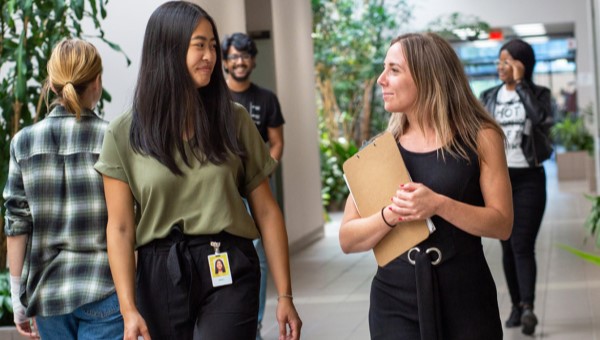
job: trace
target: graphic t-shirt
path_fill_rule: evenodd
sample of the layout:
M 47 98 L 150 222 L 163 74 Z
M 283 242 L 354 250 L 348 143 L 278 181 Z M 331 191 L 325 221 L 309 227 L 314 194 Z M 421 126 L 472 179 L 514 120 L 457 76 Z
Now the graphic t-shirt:
M 526 117 L 525 109 L 516 91 L 507 90 L 504 84 L 498 92 L 494 114 L 494 117 L 502 128 L 507 138 L 506 155 L 508 167 L 517 168 L 527 168 L 529 166 L 521 147 L 522 138 Z
M 252 83 L 246 91 L 240 92 L 231 91 L 233 100 L 241 104 L 246 108 L 259 131 L 264 142 L 268 142 L 268 128 L 275 128 L 285 124 L 278 99 L 274 93 L 257 85 Z

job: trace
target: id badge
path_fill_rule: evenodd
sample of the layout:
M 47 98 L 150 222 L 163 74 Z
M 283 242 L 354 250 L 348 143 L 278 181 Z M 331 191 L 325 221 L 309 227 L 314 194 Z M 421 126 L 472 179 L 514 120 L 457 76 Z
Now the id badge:
M 232 277 L 230 269 L 229 261 L 227 252 L 219 252 L 220 242 L 211 242 L 211 246 L 215 249 L 215 254 L 208 256 L 209 268 L 212 281 L 213 287 L 217 287 L 232 284 Z

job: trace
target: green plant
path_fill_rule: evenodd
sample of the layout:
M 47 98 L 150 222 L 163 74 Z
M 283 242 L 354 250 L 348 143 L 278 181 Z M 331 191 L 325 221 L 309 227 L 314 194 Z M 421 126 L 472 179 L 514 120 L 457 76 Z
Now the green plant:
M 463 13 L 455 12 L 448 15 L 444 15 L 437 18 L 428 24 L 428 30 L 437 33 L 445 39 L 452 41 L 457 41 L 466 40 L 471 41 L 479 39 L 482 34 L 486 34 L 490 31 L 490 27 L 488 23 L 481 20 L 476 16 L 461 14 Z
M 377 78 L 382 68 L 384 57 L 390 42 L 408 22 L 411 15 L 411 8 L 406 0 L 312 0 L 313 22 L 313 40 L 319 114 L 324 122 L 321 126 L 333 140 L 340 138 L 359 144 L 371 138 L 371 120 L 374 115 L 387 115 L 383 109 L 380 96 L 374 96 Z
M 586 151 L 592 155 L 594 146 L 594 141 L 592 136 L 585 127 L 584 117 L 581 116 L 575 117 L 569 115 L 559 122 L 555 123 L 551 129 L 551 135 L 555 142 L 556 143 L 563 146 L 566 151 Z
M 0 326 L 13 325 L 13 312 L 11 296 L 9 272 L 6 270 L 2 270 L 0 273 Z
M 321 173 L 322 188 L 321 192 L 323 205 L 326 211 L 332 211 L 341 209 L 343 203 L 349 192 L 343 176 L 343 163 L 357 152 L 358 148 L 354 142 L 341 139 L 331 139 L 324 130 L 320 139 Z
M 65 37 L 78 37 L 88 39 L 97 39 L 106 43 L 114 50 L 122 53 L 119 46 L 105 39 L 101 24 L 101 20 L 107 17 L 106 5 L 109 0 L 0 0 L 0 30 L 2 34 L 0 50 L 0 189 L 4 188 L 8 171 L 10 138 L 22 128 L 42 119 L 46 113 L 46 108 L 40 100 L 41 86 L 47 76 L 46 66 L 54 45 Z M 6 257 L 5 238 L 3 232 L 3 219 L 0 217 L 0 268 L 5 267 Z M 104 90 L 98 109 L 102 112 L 103 100 L 110 101 L 110 95 Z M 4 212 L 3 200 L 0 196 L 0 210 Z M 129 59 L 125 56 L 129 65 Z
M 406 0 L 312 0 L 313 22 L 313 37 L 316 78 L 316 91 L 319 119 L 323 208 L 328 209 L 338 209 L 348 194 L 343 176 L 342 163 L 357 151 L 356 146 L 384 129 L 389 118 L 383 107 L 381 96 L 375 96 L 377 78 L 382 68 L 384 57 L 390 42 L 408 22 L 411 15 L 411 8 Z
M 584 226 L 588 233 L 595 241 L 596 248 L 600 248 L 600 196 L 583 195 L 592 202 L 592 204 L 589 215 L 586 219 Z M 600 266 L 600 255 L 586 252 L 564 244 L 559 244 L 558 246 L 563 249 L 585 260 Z M 583 240 L 587 242 L 587 237 Z
M 592 238 L 595 238 L 595 243 L 596 247 L 600 248 L 600 196 L 583 195 L 592 202 L 592 206 L 589 213 L 588 217 L 587 217 L 584 225 L 587 231 Z
M 596 265 L 600 266 L 600 255 L 589 253 L 567 245 L 561 244 L 557 245 L 564 250 L 565 250 L 583 259 Z

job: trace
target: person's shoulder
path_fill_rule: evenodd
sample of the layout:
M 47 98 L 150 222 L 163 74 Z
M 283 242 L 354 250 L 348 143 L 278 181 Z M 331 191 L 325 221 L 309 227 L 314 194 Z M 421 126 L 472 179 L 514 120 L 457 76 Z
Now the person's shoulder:
M 261 86 L 255 83 L 251 83 L 251 87 L 252 91 L 260 93 L 267 96 L 271 96 L 276 97 L 276 94 L 271 90 Z
M 108 129 L 113 132 L 119 133 L 124 132 L 128 133 L 131 126 L 132 120 L 132 113 L 130 110 L 118 116 L 114 119 L 108 123 Z
M 478 132 L 477 139 L 478 144 L 482 145 L 481 144 L 487 141 L 487 142 L 492 144 L 498 146 L 498 144 L 502 145 L 504 142 L 504 137 L 501 130 L 495 128 L 490 124 L 484 123 L 481 127 Z M 504 150 L 503 146 L 501 149 Z
M 543 86 L 532 83 L 532 87 L 537 90 L 535 91 L 542 92 L 546 92 L 550 93 L 552 91 L 547 87 Z
M 57 120 L 49 119 L 48 117 L 52 117 L 58 109 L 55 106 L 46 116 L 46 118 L 32 124 L 24 127 L 19 130 L 12 138 L 11 142 L 18 144 L 28 143 L 32 140 L 42 138 L 42 136 L 45 136 L 57 126 Z
M 549 88 L 533 83 L 533 81 L 524 79 L 524 80 L 519 83 L 516 88 L 517 92 L 518 92 L 522 95 L 523 95 L 528 92 L 527 91 L 523 91 L 528 89 L 533 92 L 533 94 L 537 97 L 544 96 L 542 95 L 549 96 L 551 95 L 551 91 Z
M 25 127 L 20 130 L 12 137 L 11 142 L 15 148 L 19 149 L 18 148 L 20 145 L 27 144 L 31 138 L 31 137 L 35 135 L 35 133 L 31 132 L 33 131 L 35 126 L 36 128 L 40 126 L 42 122 L 40 122 Z
M 232 111 L 234 116 L 234 120 L 239 123 L 237 125 L 251 124 L 249 123 L 254 124 L 246 108 L 241 104 L 237 102 L 233 101 L 232 102 Z
M 502 86 L 502 84 L 499 84 L 501 85 L 494 86 L 485 90 L 481 93 L 480 97 L 484 99 L 488 98 L 489 96 L 497 92 Z
M 109 124 L 109 121 L 108 121 L 98 114 L 95 112 L 90 110 L 86 112 L 85 111 L 85 115 L 82 114 L 82 120 L 85 119 L 89 122 L 96 128 L 98 128 L 105 131 Z
M 234 114 L 236 119 L 238 119 L 238 117 L 244 114 L 248 115 L 246 108 L 241 104 L 237 102 L 233 101 L 232 102 L 232 110 Z

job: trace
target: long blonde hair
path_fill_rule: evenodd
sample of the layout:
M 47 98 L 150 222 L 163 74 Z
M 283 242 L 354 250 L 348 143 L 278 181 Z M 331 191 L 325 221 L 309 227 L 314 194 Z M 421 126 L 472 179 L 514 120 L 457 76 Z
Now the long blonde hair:
M 85 109 L 82 105 L 81 100 L 81 96 L 86 89 L 97 77 L 102 71 L 102 63 L 101 58 L 96 48 L 90 43 L 80 39 L 68 38 L 59 42 L 54 48 L 47 65 L 48 77 L 44 85 L 44 89 L 41 93 L 48 107 L 48 92 L 51 88 L 56 94 L 57 98 L 51 105 L 59 104 L 64 106 L 67 112 L 74 113 L 79 120 L 82 111 Z
M 436 139 L 444 143 L 442 150 L 454 156 L 469 159 L 468 149 L 475 151 L 480 157 L 477 146 L 477 138 L 479 131 L 483 128 L 491 128 L 504 136 L 500 127 L 488 113 L 472 92 L 462 65 L 451 45 L 439 36 L 433 33 L 412 33 L 399 36 L 392 41 L 390 45 L 400 43 L 418 93 L 413 107 L 418 127 L 423 131 L 425 126 L 432 126 L 436 135 Z M 387 128 L 397 139 L 401 136 L 408 123 L 406 116 L 402 113 L 392 113 Z

